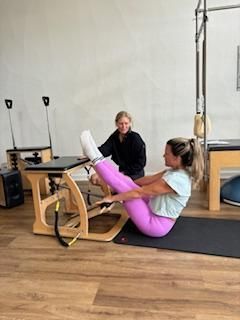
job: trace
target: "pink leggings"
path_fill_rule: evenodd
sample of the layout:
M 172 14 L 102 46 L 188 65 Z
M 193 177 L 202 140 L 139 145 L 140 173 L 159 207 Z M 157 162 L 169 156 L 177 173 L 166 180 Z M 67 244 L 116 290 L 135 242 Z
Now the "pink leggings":
M 166 235 L 172 228 L 175 222 L 175 221 L 169 218 L 159 216 L 153 213 L 144 199 L 138 198 L 140 199 L 135 199 L 124 201 L 123 204 L 129 216 L 134 223 L 141 232 L 146 235 L 153 237 L 162 237 Z M 102 161 L 98 162 L 95 166 L 96 171 L 109 186 L 118 193 L 126 192 L 134 189 L 138 188 L 131 178 L 120 173 L 111 163 L 105 159 Z

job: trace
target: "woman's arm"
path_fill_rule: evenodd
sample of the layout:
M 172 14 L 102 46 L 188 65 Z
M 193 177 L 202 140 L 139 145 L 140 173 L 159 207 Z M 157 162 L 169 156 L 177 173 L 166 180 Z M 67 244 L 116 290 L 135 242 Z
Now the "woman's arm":
M 143 186 L 127 192 L 121 193 L 115 195 L 111 195 L 104 198 L 101 202 L 106 202 L 123 201 L 147 197 L 156 196 L 161 194 L 170 193 L 175 193 L 175 192 L 163 179 L 159 179 L 159 180 L 148 185 Z
M 163 171 L 158 173 L 150 176 L 145 176 L 135 180 L 134 181 L 137 185 L 141 186 L 148 185 L 152 183 L 157 181 L 157 180 L 161 179 L 163 175 L 166 171 L 166 170 Z
M 111 134 L 108 139 L 98 148 L 99 150 L 103 155 L 105 157 L 111 156 L 113 151 L 113 139 Z

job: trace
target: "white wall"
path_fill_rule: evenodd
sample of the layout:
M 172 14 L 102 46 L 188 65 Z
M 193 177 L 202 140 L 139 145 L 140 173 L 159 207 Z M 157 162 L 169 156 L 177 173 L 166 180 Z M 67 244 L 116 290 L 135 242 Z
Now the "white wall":
M 148 160 L 147 171 L 155 171 L 163 166 L 162 157 L 165 140 L 175 136 L 192 136 L 193 119 L 195 112 L 195 49 L 194 36 L 195 32 L 194 11 L 197 1 L 187 0 L 5 0 L 0 0 L 0 145 L 0 163 L 6 161 L 5 150 L 12 147 L 11 137 L 7 110 L 4 104 L 4 98 L 13 99 L 14 105 L 11 113 L 17 147 L 28 146 L 48 145 L 48 137 L 45 110 L 41 98 L 44 94 L 50 97 L 49 115 L 53 144 L 54 155 L 76 155 L 81 153 L 79 138 L 80 132 L 87 127 L 91 130 L 98 144 L 102 143 L 114 129 L 114 117 L 117 112 L 124 109 L 130 112 L 134 119 L 134 129 L 141 133 L 147 145 Z M 240 92 L 236 90 L 237 47 L 240 43 L 240 8 L 221 12 L 209 13 L 208 34 L 208 67 L 207 108 L 213 123 L 213 129 L 210 138 L 240 138 Z M 215 1 L 211 0 L 209 6 L 235 4 L 228 1 Z

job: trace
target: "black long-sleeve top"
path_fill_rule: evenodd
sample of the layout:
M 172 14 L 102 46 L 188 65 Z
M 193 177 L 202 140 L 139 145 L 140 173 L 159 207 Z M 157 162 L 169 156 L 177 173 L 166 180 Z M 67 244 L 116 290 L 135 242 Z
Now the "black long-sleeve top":
M 119 136 L 119 131 L 117 130 L 111 134 L 104 144 L 99 147 L 100 152 L 106 157 L 111 156 L 111 158 L 119 167 L 119 171 L 130 177 L 134 180 L 143 176 L 144 176 L 144 168 L 146 164 L 146 149 L 145 144 L 140 135 L 133 131 L 129 131 L 124 137 L 122 142 L 120 141 Z

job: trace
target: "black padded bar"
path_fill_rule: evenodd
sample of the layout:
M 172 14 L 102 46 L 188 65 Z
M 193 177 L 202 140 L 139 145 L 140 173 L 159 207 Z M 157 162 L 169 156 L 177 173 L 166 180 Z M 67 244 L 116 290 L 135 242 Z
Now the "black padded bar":
M 60 157 L 60 158 L 47 162 L 34 165 L 32 165 L 26 166 L 25 170 L 30 171 L 65 171 L 75 167 L 83 164 L 89 162 L 89 160 L 90 159 L 86 158 L 81 159 L 77 157 Z
M 225 140 L 220 140 L 218 141 L 227 142 L 227 144 L 223 143 L 224 144 L 218 143 L 209 143 L 211 141 L 208 141 L 208 147 L 208 151 L 228 151 L 232 150 L 232 151 L 236 150 L 240 150 L 240 140 L 238 139 L 223 139 Z
M 25 152 L 40 151 L 45 150 L 50 148 L 50 146 L 37 146 L 35 147 L 20 147 L 20 148 L 18 147 L 14 149 L 9 149 L 5 151 L 9 152 Z

